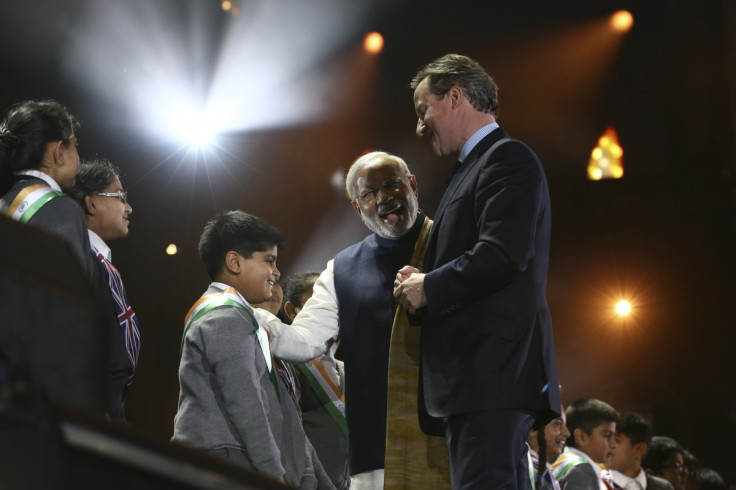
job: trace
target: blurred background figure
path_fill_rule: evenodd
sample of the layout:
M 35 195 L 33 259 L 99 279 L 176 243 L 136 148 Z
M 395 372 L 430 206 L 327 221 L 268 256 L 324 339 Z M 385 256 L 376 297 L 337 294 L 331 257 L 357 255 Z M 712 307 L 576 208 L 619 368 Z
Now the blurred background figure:
M 339 344 L 339 340 L 331 345 L 328 352 L 307 363 L 293 365 L 294 386 L 298 403 L 302 412 L 303 427 L 318 455 L 322 464 L 338 490 L 350 487 L 347 441 L 348 436 L 344 413 L 344 363 L 334 358 Z M 313 293 L 313 286 L 321 273 L 308 271 L 292 275 L 284 283 L 284 297 L 283 312 L 286 318 L 285 322 L 290 324 Z
M 687 468 L 684 462 L 684 451 L 678 442 L 669 437 L 661 436 L 654 436 L 649 447 L 647 452 L 642 461 L 642 466 L 646 472 L 662 478 L 670 482 L 675 490 L 685 490 L 687 481 Z
M 560 485 L 552 474 L 552 465 L 562 453 L 566 445 L 566 441 L 570 434 L 566 424 L 565 413 L 564 406 L 561 406 L 561 415 L 551 421 L 541 430 L 531 430 L 528 442 L 530 449 L 530 457 L 532 461 L 535 479 L 535 483 L 537 490 L 542 489 L 560 489 Z M 540 467 L 545 469 L 540 475 Z
M 642 458 L 646 454 L 652 438 L 652 430 L 649 422 L 640 415 L 635 413 L 621 413 L 617 422 L 615 435 L 616 445 L 613 456 L 607 464 L 611 474 L 615 487 L 630 490 L 672 490 L 672 485 L 667 481 L 645 472 L 641 465 Z

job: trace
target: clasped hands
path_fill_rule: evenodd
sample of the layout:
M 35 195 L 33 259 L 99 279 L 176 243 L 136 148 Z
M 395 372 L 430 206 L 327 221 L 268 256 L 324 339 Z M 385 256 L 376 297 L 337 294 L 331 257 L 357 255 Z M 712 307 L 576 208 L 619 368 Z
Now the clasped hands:
M 427 304 L 427 300 L 424 290 L 424 279 L 425 275 L 415 268 L 410 266 L 405 266 L 397 272 L 394 284 L 394 290 L 393 294 L 396 300 L 412 315 Z

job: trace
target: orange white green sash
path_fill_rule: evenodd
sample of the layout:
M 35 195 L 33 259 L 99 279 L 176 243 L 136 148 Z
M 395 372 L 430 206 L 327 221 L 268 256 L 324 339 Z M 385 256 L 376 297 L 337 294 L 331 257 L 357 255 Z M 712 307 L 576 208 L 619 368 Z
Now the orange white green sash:
M 591 464 L 584 458 L 569 448 L 568 447 L 553 464 L 553 476 L 560 482 L 572 468 L 582 464 Z M 611 490 L 612 486 L 601 475 L 599 478 L 599 490 Z
M 345 419 L 345 402 L 344 395 L 339 386 L 337 386 L 329 375 L 325 367 L 318 359 L 319 358 L 297 366 L 304 375 L 325 408 L 338 425 L 346 437 L 348 437 L 348 431 Z
M 193 322 L 214 308 L 221 306 L 232 306 L 240 309 L 245 312 L 252 322 L 255 329 L 259 344 L 263 353 L 270 373 L 273 374 L 273 365 L 266 331 L 260 327 L 253 315 L 250 306 L 248 306 L 238 291 L 231 287 L 229 287 L 219 293 L 205 294 L 194 304 L 185 317 L 185 325 L 180 352 L 182 352 L 187 333 Z
M 27 223 L 32 217 L 42 206 L 55 197 L 63 196 L 65 194 L 55 190 L 49 186 L 42 184 L 37 184 L 23 188 L 14 199 L 11 204 L 6 213 L 7 216 L 16 221 L 23 223 Z

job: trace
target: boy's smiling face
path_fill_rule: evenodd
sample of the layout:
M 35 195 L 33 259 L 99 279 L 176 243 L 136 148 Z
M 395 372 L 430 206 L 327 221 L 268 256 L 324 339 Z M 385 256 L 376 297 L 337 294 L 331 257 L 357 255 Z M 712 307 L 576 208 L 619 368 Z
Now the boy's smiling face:
M 261 303 L 270 299 L 272 295 L 272 287 L 278 280 L 280 273 L 276 265 L 278 250 L 276 245 L 263 251 L 257 252 L 253 252 L 250 258 L 246 258 L 237 253 L 237 260 L 240 271 L 235 280 L 238 283 L 234 286 L 246 299 L 250 303 Z M 229 256 L 227 260 L 232 260 Z

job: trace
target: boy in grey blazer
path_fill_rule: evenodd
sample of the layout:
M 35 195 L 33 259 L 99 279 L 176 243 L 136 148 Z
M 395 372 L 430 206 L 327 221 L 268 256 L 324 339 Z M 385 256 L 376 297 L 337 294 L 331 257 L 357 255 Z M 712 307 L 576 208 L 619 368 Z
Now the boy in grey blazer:
M 199 253 L 213 282 L 186 316 L 179 371 L 180 393 L 173 440 L 219 455 L 273 480 L 301 489 L 334 488 L 321 466 L 302 429 L 296 407 L 278 381 L 266 334 L 253 317 L 250 304 L 268 300 L 280 274 L 276 266 L 278 250 L 283 248 L 283 239 L 280 232 L 261 219 L 240 211 L 230 211 L 217 216 L 206 225 L 200 239 Z

